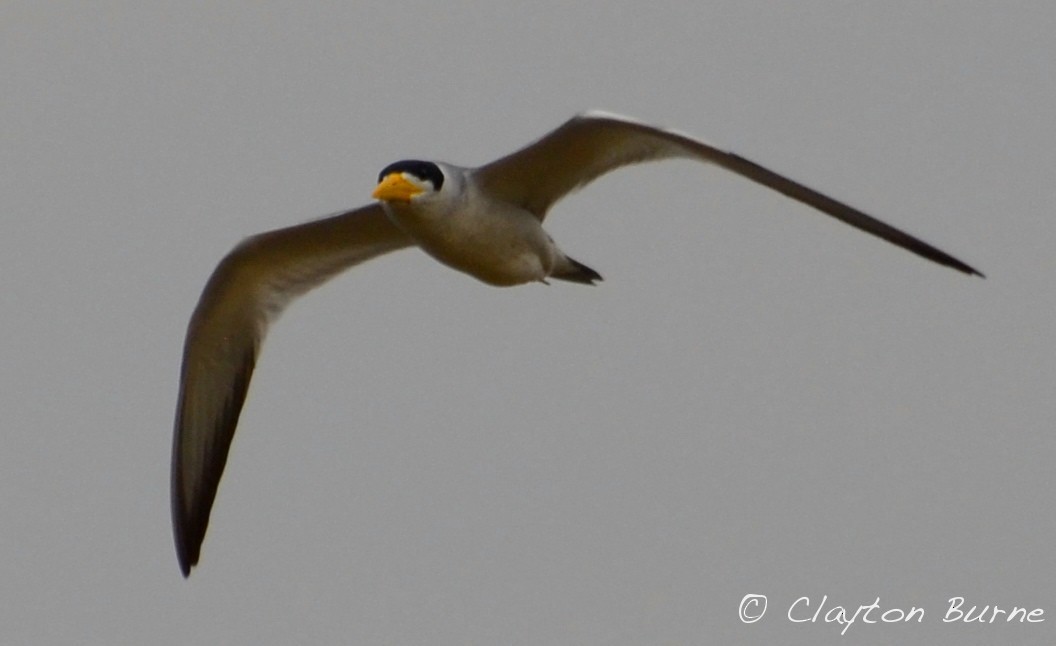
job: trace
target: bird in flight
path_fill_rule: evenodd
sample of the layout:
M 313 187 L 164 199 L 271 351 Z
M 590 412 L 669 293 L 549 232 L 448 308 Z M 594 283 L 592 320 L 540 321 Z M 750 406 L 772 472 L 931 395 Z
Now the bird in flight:
M 207 282 L 187 329 L 175 421 L 171 475 L 171 497 L 175 542 L 180 567 L 185 577 L 197 562 L 218 487 L 257 357 L 268 327 L 291 300 L 358 263 L 406 247 L 416 246 L 442 263 L 491 285 L 504 286 L 559 280 L 591 285 L 602 278 L 596 271 L 566 255 L 541 226 L 549 210 L 559 199 L 606 173 L 626 165 L 669 158 L 685 158 L 715 164 L 929 260 L 970 275 L 983 275 L 971 266 L 901 230 L 742 157 L 683 134 L 607 113 L 589 112 L 577 116 L 525 148 L 474 169 L 431 161 L 400 161 L 383 168 L 373 195 L 376 202 L 344 213 L 256 235 L 244 240 L 222 259 Z

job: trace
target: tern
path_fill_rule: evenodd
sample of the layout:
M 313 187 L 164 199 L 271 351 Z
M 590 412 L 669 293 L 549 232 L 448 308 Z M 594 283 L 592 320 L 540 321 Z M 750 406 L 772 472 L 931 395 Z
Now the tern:
M 381 170 L 371 204 L 354 210 L 249 237 L 227 254 L 211 274 L 190 320 L 185 341 L 174 432 L 171 479 L 172 518 L 179 565 L 185 577 L 197 563 L 211 511 L 256 360 L 268 327 L 293 299 L 356 264 L 399 249 L 416 246 L 444 264 L 491 285 L 510 286 L 553 279 L 591 285 L 602 278 L 597 272 L 565 254 L 541 226 L 550 208 L 564 196 L 608 172 L 630 164 L 670 158 L 686 158 L 718 165 L 913 253 L 966 274 L 982 276 L 975 268 L 903 231 L 740 156 L 681 133 L 603 112 L 589 112 L 576 116 L 529 146 L 482 166 L 467 168 L 440 162 L 410 160 L 396 162 Z

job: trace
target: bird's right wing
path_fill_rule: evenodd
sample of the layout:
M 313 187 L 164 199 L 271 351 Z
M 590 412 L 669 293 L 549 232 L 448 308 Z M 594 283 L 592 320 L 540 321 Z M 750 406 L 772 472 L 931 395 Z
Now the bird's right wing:
M 379 204 L 373 204 L 349 212 L 254 236 L 235 247 L 217 266 L 204 289 L 187 329 L 175 423 L 171 472 L 171 497 L 174 534 L 180 568 L 185 576 L 197 561 L 211 510 L 256 359 L 268 326 L 291 300 L 355 264 L 413 244 L 411 240 L 390 221 Z

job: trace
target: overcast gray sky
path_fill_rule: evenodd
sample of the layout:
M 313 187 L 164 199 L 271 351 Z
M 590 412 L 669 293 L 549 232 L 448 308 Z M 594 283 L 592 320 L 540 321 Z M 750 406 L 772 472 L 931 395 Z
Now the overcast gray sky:
M 882 644 L 1053 643 L 1056 639 L 1054 484 L 1056 204 L 1056 12 L 1051 3 L 732 2 L 446 3 L 389 1 L 382 3 L 138 3 L 6 2 L 0 5 L 0 217 L 3 449 L 0 460 L 0 635 L 5 643 L 92 644 Z M 169 451 L 184 328 L 204 282 L 220 257 L 242 237 L 365 203 L 382 166 L 410 156 L 474 165 L 512 151 L 588 107 L 610 110 L 699 135 L 903 227 L 988 273 L 984 281 L 936 266 L 715 168 L 675 161 L 622 170 L 558 205 L 546 225 L 565 251 L 604 274 L 602 284 L 490 288 L 409 249 L 362 266 L 295 303 L 273 329 L 261 356 L 197 569 L 187 581 L 179 575 L 169 521 Z M 949 598 L 972 604 L 1044 609 L 1043 624 L 944 624 Z M 878 599 L 879 610 L 924 608 L 921 623 L 835 625 L 823 617 L 835 605 L 853 611 Z M 768 613 L 755 624 L 741 623 L 737 607 L 746 594 L 767 594 Z M 818 622 L 793 622 L 810 614 L 828 596 Z

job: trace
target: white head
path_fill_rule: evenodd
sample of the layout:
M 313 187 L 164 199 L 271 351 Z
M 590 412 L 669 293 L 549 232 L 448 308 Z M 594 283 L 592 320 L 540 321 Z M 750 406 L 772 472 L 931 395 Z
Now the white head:
M 425 206 L 437 200 L 449 201 L 461 191 L 462 177 L 456 168 L 445 164 L 418 160 L 402 160 L 389 165 L 379 173 L 378 184 L 372 194 L 374 198 L 387 203 L 392 206 L 413 205 Z

